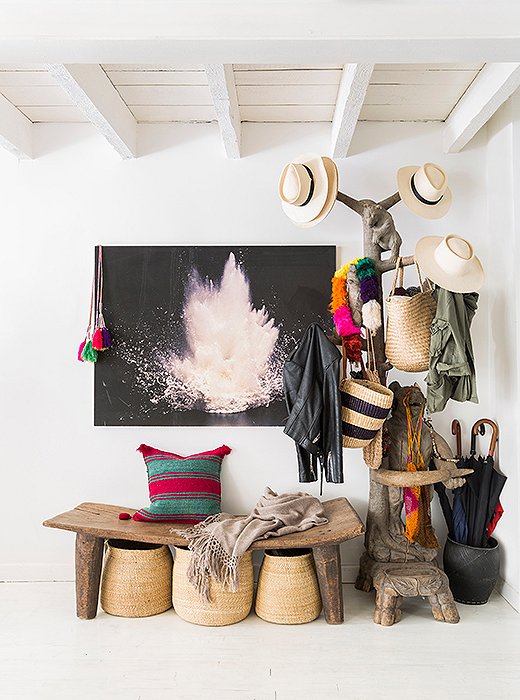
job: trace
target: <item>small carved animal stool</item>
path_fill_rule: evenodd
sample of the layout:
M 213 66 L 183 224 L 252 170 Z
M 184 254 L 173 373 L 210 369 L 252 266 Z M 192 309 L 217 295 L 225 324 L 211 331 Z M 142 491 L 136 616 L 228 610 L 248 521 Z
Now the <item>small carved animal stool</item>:
M 457 623 L 460 618 L 451 592 L 446 574 L 435 565 L 427 562 L 392 563 L 373 562 L 371 571 L 372 583 L 376 591 L 376 605 L 374 613 L 374 622 L 386 626 L 390 626 L 401 619 L 401 602 L 403 597 L 427 597 L 430 603 L 434 619 L 438 621 L 452 623 Z

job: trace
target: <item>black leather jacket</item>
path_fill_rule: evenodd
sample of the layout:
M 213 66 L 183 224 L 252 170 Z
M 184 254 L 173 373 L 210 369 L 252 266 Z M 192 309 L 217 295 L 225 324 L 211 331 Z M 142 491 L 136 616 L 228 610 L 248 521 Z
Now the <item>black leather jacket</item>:
M 329 341 L 319 324 L 311 324 L 298 347 L 291 353 L 285 364 L 283 374 L 285 396 L 289 415 L 284 432 L 296 442 L 300 482 L 310 482 L 318 480 L 317 465 L 319 460 L 322 472 L 327 482 L 343 483 L 341 416 L 341 401 L 339 389 L 339 372 L 341 353 L 334 344 Z

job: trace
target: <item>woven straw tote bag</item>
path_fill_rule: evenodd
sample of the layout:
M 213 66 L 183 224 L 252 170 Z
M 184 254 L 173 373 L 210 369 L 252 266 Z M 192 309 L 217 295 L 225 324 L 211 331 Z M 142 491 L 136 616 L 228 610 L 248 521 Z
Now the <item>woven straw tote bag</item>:
M 294 550 L 276 550 L 266 551 L 259 573 L 255 609 L 257 616 L 269 622 L 280 624 L 301 624 L 313 621 L 320 615 L 322 604 L 313 558 L 310 550 L 298 549 Z
M 402 259 L 398 257 L 392 289 L 386 301 L 387 307 L 387 326 L 385 350 L 386 357 L 396 369 L 409 372 L 421 372 L 428 371 L 431 334 L 431 325 L 435 316 L 436 304 L 430 287 L 424 288 L 419 267 L 415 261 L 421 292 L 411 297 L 394 294 L 399 277 L 399 286 L 403 285 L 403 274 Z
M 393 401 L 393 392 L 378 381 L 374 381 L 369 378 L 361 380 L 357 379 L 349 379 L 345 377 L 340 383 L 340 390 L 342 406 L 342 433 L 343 448 L 363 448 L 368 446 L 377 435 L 391 409 Z M 375 366 L 375 359 L 373 355 L 373 344 L 367 339 L 369 354 L 372 347 L 371 367 L 369 363 L 369 375 L 365 369 L 365 376 L 370 377 L 370 373 Z M 346 363 L 344 359 L 344 375 L 345 373 Z
M 100 602 L 104 611 L 112 615 L 135 618 L 155 615 L 164 612 L 172 607 L 172 556 L 168 547 L 164 545 L 120 540 L 108 540 L 101 584 Z

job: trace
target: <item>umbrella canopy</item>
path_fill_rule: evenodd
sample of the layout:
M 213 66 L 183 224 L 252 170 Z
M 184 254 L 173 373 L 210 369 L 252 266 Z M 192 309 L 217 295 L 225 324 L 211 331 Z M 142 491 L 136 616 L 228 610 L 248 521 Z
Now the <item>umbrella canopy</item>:
M 468 475 L 465 482 L 457 496 L 460 500 L 465 516 L 467 528 L 467 536 L 465 542 L 458 538 L 454 531 L 455 540 L 476 547 L 486 547 L 488 543 L 488 526 L 493 519 L 499 503 L 499 497 L 507 478 L 495 469 L 494 454 L 498 433 L 498 428 L 494 422 L 487 419 L 483 419 L 474 424 L 472 431 L 471 454 L 464 462 L 465 466 L 474 470 L 472 474 Z M 486 458 L 476 456 L 475 441 L 478 430 L 482 424 L 489 424 L 493 429 L 493 434 L 489 451 Z M 463 533 L 459 533 L 463 538 Z
M 453 500 L 451 505 L 444 484 L 440 483 L 435 486 L 448 529 L 450 538 L 459 543 L 481 548 L 487 546 L 488 540 L 503 512 L 499 498 L 507 478 L 495 468 L 494 453 L 498 436 L 498 425 L 489 419 L 481 419 L 474 424 L 472 431 L 470 456 L 461 457 L 457 463 L 458 469 L 470 469 L 474 472 L 466 476 L 463 486 L 453 490 Z M 487 458 L 476 456 L 476 436 L 478 432 L 485 434 L 485 424 L 492 426 L 493 433 Z M 457 436 L 457 457 L 462 453 L 460 427 L 458 420 L 452 422 L 452 434 Z
M 457 488 L 453 490 L 452 520 L 453 524 L 451 538 L 456 541 L 462 544 L 467 544 L 468 534 L 468 529 L 466 512 L 463 503 L 464 486 Z M 473 469 L 474 467 L 472 459 L 462 459 L 457 463 L 458 468 L 464 468 Z

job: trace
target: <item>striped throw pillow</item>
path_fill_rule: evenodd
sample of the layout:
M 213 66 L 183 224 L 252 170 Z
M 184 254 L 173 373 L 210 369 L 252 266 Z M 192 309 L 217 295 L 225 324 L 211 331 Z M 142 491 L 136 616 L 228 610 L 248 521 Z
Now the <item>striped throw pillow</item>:
M 138 449 L 143 456 L 147 468 L 149 485 L 150 507 L 139 509 L 132 518 L 139 521 L 172 522 L 194 524 L 202 521 L 207 517 L 221 512 L 221 494 L 220 471 L 223 458 L 232 451 L 225 444 L 214 450 L 184 457 L 142 444 Z

